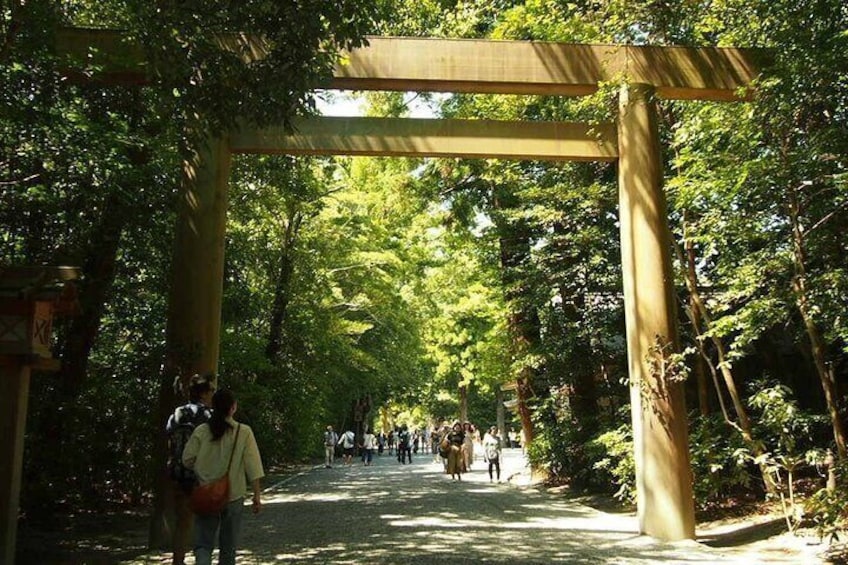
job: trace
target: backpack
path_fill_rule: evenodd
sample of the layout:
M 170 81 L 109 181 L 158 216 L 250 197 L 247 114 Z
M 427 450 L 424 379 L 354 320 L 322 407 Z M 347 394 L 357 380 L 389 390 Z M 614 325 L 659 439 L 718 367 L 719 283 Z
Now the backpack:
M 342 446 L 347 449 L 354 447 L 355 439 L 354 433 L 350 431 L 346 431 L 343 435 L 341 439 Z
M 175 481 L 185 490 L 191 490 L 197 481 L 197 477 L 193 470 L 186 468 L 182 461 L 182 453 L 195 428 L 201 424 L 208 422 L 210 415 L 209 410 L 202 406 L 194 405 L 198 408 L 195 412 L 192 408 L 192 404 L 179 407 L 176 411 L 170 424 L 168 433 L 169 445 L 168 471 L 171 478 Z
M 326 431 L 324 434 L 324 446 L 329 447 L 335 446 L 337 442 L 337 435 L 333 432 Z

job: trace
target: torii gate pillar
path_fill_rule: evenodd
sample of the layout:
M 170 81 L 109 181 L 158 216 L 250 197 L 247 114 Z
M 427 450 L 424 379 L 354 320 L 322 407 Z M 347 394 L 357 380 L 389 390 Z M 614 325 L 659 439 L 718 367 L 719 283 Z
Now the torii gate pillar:
M 656 351 L 658 345 L 674 353 L 679 352 L 667 208 L 662 186 L 662 168 L 654 87 L 644 84 L 628 84 L 621 89 L 619 103 L 619 182 L 621 249 L 636 471 L 637 509 L 640 532 L 664 540 L 695 539 L 695 527 L 692 479 L 689 455 L 685 406 L 682 383 L 669 381 L 656 370 L 663 356 Z
M 184 162 L 173 258 L 171 292 L 168 315 L 168 364 L 185 380 L 195 373 L 215 373 L 217 368 L 220 336 L 224 265 L 224 247 L 228 190 L 231 156 L 227 137 L 206 137 Z
M 221 327 L 224 266 L 224 250 L 229 176 L 231 157 L 228 138 L 207 136 L 183 161 L 182 180 L 172 261 L 167 323 L 167 348 L 164 377 L 157 415 L 157 426 L 163 426 L 174 407 L 185 399 L 172 386 L 173 378 L 181 379 L 183 387 L 192 374 L 217 373 Z M 189 544 L 192 518 L 184 498 L 175 499 L 173 491 L 174 483 L 160 469 L 164 469 L 164 459 L 154 462 L 156 472 L 154 511 L 150 526 L 150 546 L 156 548 L 174 548 L 176 562 L 181 560 Z M 166 437 L 164 433 L 156 435 L 157 446 L 154 452 L 160 459 L 166 452 Z

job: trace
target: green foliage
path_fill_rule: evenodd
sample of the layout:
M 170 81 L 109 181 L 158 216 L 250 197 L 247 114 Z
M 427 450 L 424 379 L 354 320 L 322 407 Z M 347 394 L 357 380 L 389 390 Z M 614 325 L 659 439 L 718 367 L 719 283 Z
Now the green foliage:
M 814 430 L 816 426 L 822 428 L 827 425 L 827 417 L 812 415 L 799 410 L 790 389 L 781 385 L 770 386 L 769 382 L 763 381 L 755 385 L 756 391 L 750 399 L 752 407 L 759 412 L 758 425 L 758 433 L 765 438 L 767 452 L 756 460 L 772 475 L 777 486 L 777 492 L 789 530 L 794 531 L 804 519 L 803 508 L 796 493 L 795 481 L 799 472 L 809 463 L 819 458 L 819 454 L 814 447 Z M 829 520 L 827 505 L 820 509 L 825 513 L 819 519 L 825 522 Z
M 752 464 L 750 452 L 739 434 L 725 422 L 721 415 L 697 416 L 692 423 L 689 434 L 690 455 L 694 481 L 695 502 L 698 507 L 705 508 L 721 502 L 752 487 L 756 482 L 752 473 L 757 472 Z
M 820 414 L 811 414 L 799 408 L 792 392 L 787 386 L 773 383 L 765 379 L 752 384 L 753 393 L 749 401 L 756 414 L 756 430 L 758 436 L 764 438 L 767 449 L 777 461 L 798 458 L 803 460 L 806 451 L 813 448 L 815 439 L 827 425 L 827 417 Z
M 611 489 L 616 488 L 614 496 L 621 501 L 629 503 L 635 503 L 636 497 L 635 470 L 635 462 L 633 452 L 632 428 L 628 423 L 615 429 L 602 433 L 591 441 L 587 447 L 590 453 L 590 458 L 593 462 L 592 469 L 597 474 L 594 480 L 595 484 L 606 485 Z
M 381 14 L 375 0 L 343 0 L 329 4 L 321 0 L 306 0 L 295 3 L 252 0 L 235 3 L 215 0 L 214 2 L 179 2 L 163 6 L 143 1 L 129 3 L 130 33 L 144 48 L 157 89 L 162 96 L 163 110 L 188 127 L 192 136 L 199 132 L 219 133 L 238 126 L 239 119 L 260 126 L 272 124 L 290 126 L 291 117 L 315 107 L 310 92 L 329 75 L 341 49 L 362 45 L 364 35 L 373 30 Z M 244 53 L 222 49 L 218 43 L 222 35 L 248 33 L 261 40 L 262 55 L 245 64 Z M 239 45 L 244 52 L 251 51 L 248 45 Z
M 569 471 L 573 470 L 571 464 L 574 459 L 574 446 L 569 437 L 568 431 L 572 428 L 568 425 L 567 411 L 559 395 L 553 395 L 534 407 L 534 440 L 527 448 L 527 456 L 533 468 L 544 470 L 549 477 L 561 479 L 572 475 Z
M 830 542 L 838 539 L 848 526 L 848 461 L 844 460 L 837 463 L 834 470 L 837 479 L 834 489 L 821 488 L 805 501 L 805 508 L 807 515 L 814 522 L 818 535 L 822 538 L 827 538 Z

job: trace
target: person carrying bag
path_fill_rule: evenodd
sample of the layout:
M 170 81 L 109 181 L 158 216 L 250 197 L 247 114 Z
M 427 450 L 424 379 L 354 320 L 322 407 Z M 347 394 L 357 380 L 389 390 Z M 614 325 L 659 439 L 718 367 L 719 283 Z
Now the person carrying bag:
M 235 449 L 238 442 L 238 435 L 241 427 L 240 423 L 237 427 L 235 437 L 226 472 L 221 477 L 210 482 L 199 484 L 192 490 L 190 497 L 190 506 L 193 512 L 200 515 L 216 514 L 220 513 L 229 502 L 230 487 L 229 474 Z
M 210 421 L 197 427 L 188 442 L 183 453 L 183 463 L 196 472 L 200 485 L 194 489 L 192 498 L 195 515 L 195 559 L 197 565 L 210 565 L 218 534 L 220 550 L 219 565 L 234 565 L 248 482 L 253 492 L 252 509 L 255 514 L 261 510 L 260 481 L 264 473 L 255 437 L 250 426 L 236 422 L 233 418 L 238 406 L 233 393 L 228 390 L 219 390 L 212 398 L 213 413 Z

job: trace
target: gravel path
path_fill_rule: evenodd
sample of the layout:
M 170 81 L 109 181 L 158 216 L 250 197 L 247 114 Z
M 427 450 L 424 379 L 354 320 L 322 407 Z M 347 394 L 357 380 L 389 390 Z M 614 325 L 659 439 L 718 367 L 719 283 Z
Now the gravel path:
M 389 454 L 375 459 L 375 464 L 367 468 L 357 461 L 352 467 L 313 468 L 266 487 L 264 511 L 256 516 L 246 512 L 239 561 L 243 565 L 282 563 L 365 563 L 369 564 L 492 563 L 528 564 L 535 563 L 684 563 L 689 564 L 746 563 L 798 563 L 799 555 L 775 551 L 763 559 L 763 553 L 751 553 L 739 548 L 715 549 L 695 542 L 663 543 L 637 534 L 636 520 L 632 515 L 608 514 L 525 485 L 524 460 L 518 450 L 507 450 L 504 455 L 504 478 L 511 477 L 511 482 L 490 483 L 482 461 L 459 482 L 452 481 L 429 456 L 418 456 L 412 465 L 401 465 Z M 124 563 L 166 563 L 161 555 Z

